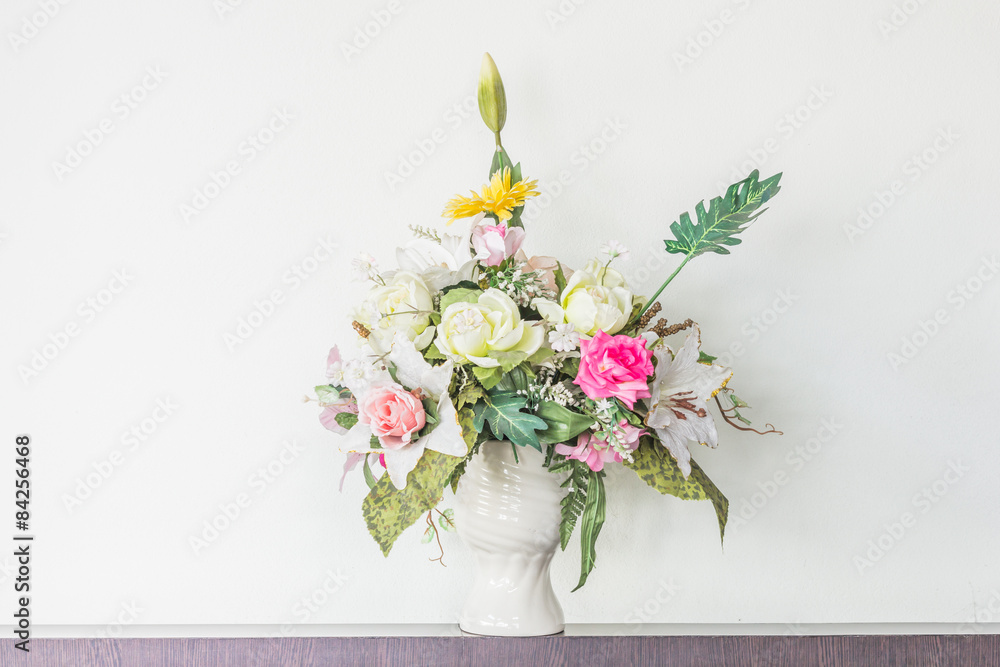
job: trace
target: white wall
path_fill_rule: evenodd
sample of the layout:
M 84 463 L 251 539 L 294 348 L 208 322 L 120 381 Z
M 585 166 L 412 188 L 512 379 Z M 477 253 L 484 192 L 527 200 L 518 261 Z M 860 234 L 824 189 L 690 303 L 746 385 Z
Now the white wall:
M 358 3 L 246 0 L 222 15 L 212 2 L 139 3 L 114 0 L 66 3 L 31 39 L 11 41 L 40 10 L 37 0 L 6 0 L 3 12 L 3 196 L 0 200 L 0 290 L 3 316 L 2 431 L 32 434 L 35 623 L 108 625 L 134 602 L 140 624 L 452 622 L 471 577 L 466 551 L 450 534 L 444 570 L 415 530 L 384 561 L 361 520 L 362 479 L 336 492 L 343 457 L 301 397 L 322 380 L 327 349 L 352 337 L 346 315 L 360 288 L 348 282 L 350 257 L 365 249 L 388 264 L 409 223 L 434 225 L 446 199 L 484 180 L 493 143 L 472 101 L 482 51 L 491 50 L 504 76 L 510 105 L 504 143 L 527 175 L 551 184 L 565 170 L 573 180 L 529 225 L 528 250 L 580 265 L 610 236 L 634 248 L 630 274 L 647 294 L 659 283 L 642 275 L 676 215 L 720 190 L 755 160 L 764 175 L 783 170 L 782 193 L 730 257 L 701 257 L 682 272 L 664 301 L 668 317 L 701 322 L 705 349 L 719 353 L 740 343 L 732 386 L 785 435 L 760 437 L 724 427 L 721 447 L 695 455 L 733 503 L 729 533 L 721 550 L 711 505 L 662 498 L 626 473 L 610 475 L 609 514 L 591 581 L 577 594 L 578 546 L 559 556 L 553 572 L 569 622 L 602 622 L 661 622 L 962 622 L 1000 609 L 996 405 L 997 249 L 997 4 L 986 2 L 786 2 L 758 0 L 611 3 L 366 1 Z M 195 555 L 188 539 L 242 493 L 252 502 L 209 547 Z M 275 292 L 282 302 L 248 340 L 231 350 L 223 337 Z M 202 212 L 186 222 L 180 210 L 232 160 L 240 170 Z M 77 332 L 37 376 L 24 381 L 17 370 L 69 325 Z M 106 118 L 112 129 L 78 167 L 60 177 L 53 169 Z M 64 498 L 117 451 L 120 463 L 80 505 L 68 510 Z M 444 136 L 431 155 L 395 188 L 384 177 L 421 143 Z M 132 450 L 121 437 L 153 414 L 160 400 L 179 407 Z M 278 111 L 292 118 L 252 160 L 240 144 L 266 126 Z M 347 580 L 307 619 L 299 601 L 323 587 L 330 571 Z M 255 472 L 279 457 L 287 441 L 301 449 L 273 482 L 260 484 Z M 302 281 L 293 272 L 323 243 L 337 243 L 335 255 Z M 355 55 L 343 51 L 375 14 L 392 19 Z M 611 123 L 620 127 L 593 162 L 580 155 Z M 869 567 L 858 562 L 879 539 L 891 549 Z M 916 355 L 893 367 L 905 339 L 918 341 Z M 128 284 L 115 295 L 103 292 L 118 271 Z M 908 514 L 913 519 L 898 540 L 886 532 Z M 874 212 L 866 228 L 849 235 L 863 208 Z M 770 498 L 757 494 L 777 476 L 784 482 Z M 780 316 L 770 309 L 783 293 L 792 303 Z M 121 95 L 145 97 L 125 113 Z M 110 297 L 99 314 L 85 300 Z

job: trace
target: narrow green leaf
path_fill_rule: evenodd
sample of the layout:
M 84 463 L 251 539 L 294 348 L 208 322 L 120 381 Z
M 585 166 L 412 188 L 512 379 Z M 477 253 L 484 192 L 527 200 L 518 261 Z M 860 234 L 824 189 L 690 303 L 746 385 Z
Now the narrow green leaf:
M 708 354 L 702 351 L 699 351 L 699 356 L 698 363 L 709 364 L 715 361 L 718 358 Z
M 377 481 L 374 476 L 369 464 L 368 460 L 368 456 L 366 455 L 364 460 L 363 471 L 365 481 L 370 491 L 375 486 Z
M 564 272 L 560 263 L 557 260 L 557 266 L 553 273 L 557 291 L 557 300 L 565 289 L 567 282 Z
M 606 500 L 603 479 L 604 472 L 590 471 L 586 502 L 580 522 L 581 548 L 581 577 L 573 591 L 580 589 L 586 582 L 595 565 L 596 557 L 596 542 L 605 520 L 605 508 Z
M 471 408 L 467 407 L 458 410 L 459 423 L 462 429 L 463 438 L 468 448 L 468 453 L 454 468 L 449 479 L 448 484 L 451 488 L 453 493 L 457 493 L 458 482 L 465 471 L 467 465 L 474 453 L 474 446 L 480 434 L 476 429 L 474 425 L 474 413 Z
M 494 154 L 490 170 L 490 179 L 497 172 L 502 170 L 505 167 L 513 169 L 513 165 L 507 153 L 502 147 L 498 147 Z M 514 182 L 512 178 L 512 183 Z

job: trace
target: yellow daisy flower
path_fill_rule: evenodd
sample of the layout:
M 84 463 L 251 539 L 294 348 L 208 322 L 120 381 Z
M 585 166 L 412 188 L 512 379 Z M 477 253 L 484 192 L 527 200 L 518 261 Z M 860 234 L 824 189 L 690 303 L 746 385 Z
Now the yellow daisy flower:
M 513 217 L 513 209 L 524 204 L 526 199 L 540 194 L 535 188 L 537 181 L 527 181 L 523 180 L 511 185 L 511 170 L 506 166 L 501 172 L 494 173 L 489 184 L 483 187 L 481 195 L 471 190 L 471 197 L 456 196 L 446 204 L 443 216 L 449 218 L 449 224 L 457 219 L 471 217 L 481 213 L 494 213 L 501 222 Z

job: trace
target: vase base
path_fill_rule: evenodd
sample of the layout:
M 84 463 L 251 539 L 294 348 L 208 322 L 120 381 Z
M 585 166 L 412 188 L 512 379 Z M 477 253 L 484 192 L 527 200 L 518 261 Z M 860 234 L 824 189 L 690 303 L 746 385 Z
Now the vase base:
M 459 625 L 460 629 L 464 635 L 487 637 L 530 637 L 551 636 L 563 634 L 566 626 L 560 625 L 556 628 L 532 629 L 501 627 L 494 627 L 482 626 L 468 627 L 460 621 Z

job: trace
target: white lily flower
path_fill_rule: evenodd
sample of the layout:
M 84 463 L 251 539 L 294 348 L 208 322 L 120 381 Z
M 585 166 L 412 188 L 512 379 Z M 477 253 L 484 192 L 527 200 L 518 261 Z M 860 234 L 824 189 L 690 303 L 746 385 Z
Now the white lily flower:
M 471 224 L 464 234 L 441 234 L 441 243 L 428 239 L 415 239 L 398 248 L 396 254 L 400 270 L 409 271 L 420 275 L 431 290 L 436 291 L 464 280 L 470 280 L 476 263 L 470 248 L 472 230 L 484 216 L 480 215 L 473 219 Z
M 675 459 L 685 478 L 691 474 L 690 453 L 687 443 L 692 441 L 714 448 L 718 445 L 718 433 L 713 419 L 706 408 L 705 403 L 724 387 L 732 375 L 731 369 L 717 365 L 699 363 L 700 333 L 696 326 L 687 337 L 682 348 L 674 356 L 669 347 L 664 346 L 656 349 L 657 366 L 655 379 L 651 385 L 651 397 L 646 400 L 649 410 L 645 424 L 654 429 L 658 437 Z

